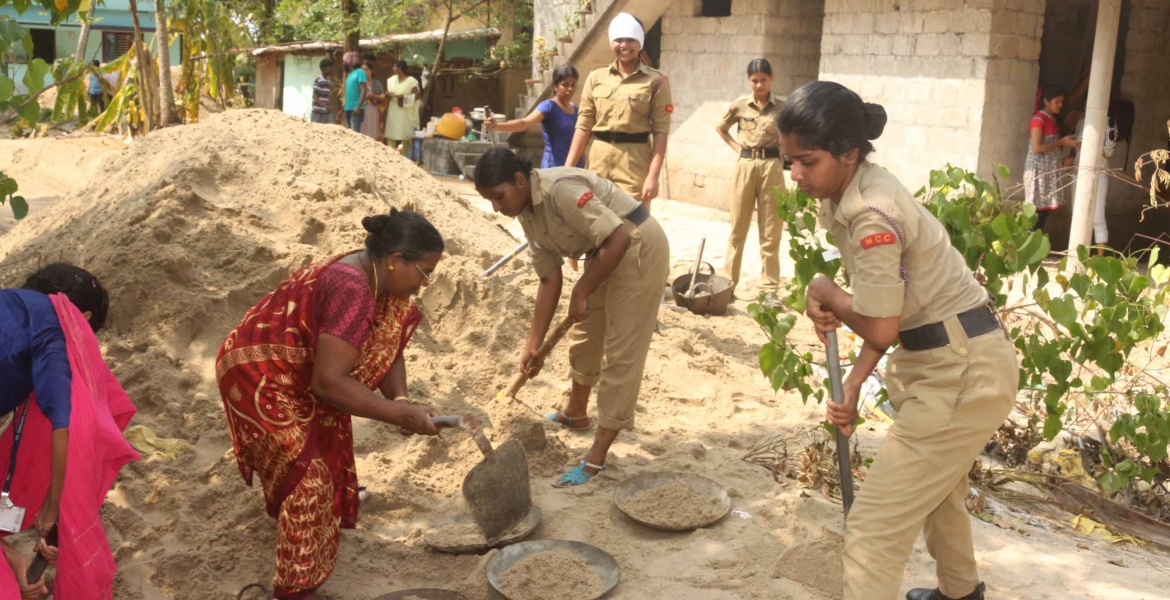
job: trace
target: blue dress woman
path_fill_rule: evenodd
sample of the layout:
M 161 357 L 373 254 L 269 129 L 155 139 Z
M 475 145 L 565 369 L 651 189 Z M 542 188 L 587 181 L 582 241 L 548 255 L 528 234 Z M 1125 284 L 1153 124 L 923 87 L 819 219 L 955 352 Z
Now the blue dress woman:
M 499 123 L 490 115 L 485 121 L 486 125 L 498 131 L 511 132 L 525 131 L 539 123 L 541 124 L 544 150 L 541 162 L 541 168 L 565 166 L 566 159 L 572 142 L 579 108 L 571 101 L 579 78 L 577 70 L 572 65 L 561 65 L 553 71 L 554 97 L 543 101 L 528 115 L 522 119 Z M 584 168 L 583 157 L 575 167 Z

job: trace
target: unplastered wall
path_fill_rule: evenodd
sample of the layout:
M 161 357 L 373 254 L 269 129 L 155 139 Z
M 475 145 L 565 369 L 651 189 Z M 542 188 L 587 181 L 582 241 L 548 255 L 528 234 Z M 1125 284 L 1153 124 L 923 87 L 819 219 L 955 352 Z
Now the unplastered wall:
M 912 190 L 927 182 L 929 171 L 949 163 L 968 168 L 978 167 L 983 128 L 988 58 L 993 52 L 993 13 L 1007 7 L 1003 0 L 827 0 L 820 79 L 838 82 L 858 92 L 864 100 L 884 105 L 889 119 L 885 132 L 875 143 L 877 150 L 872 159 L 892 171 Z
M 767 58 L 774 70 L 774 93 L 784 96 L 803 83 L 816 79 L 819 65 L 821 25 L 823 21 L 824 0 L 733 0 L 732 15 L 727 17 L 700 17 L 701 2 L 694 0 L 677 0 L 662 18 L 661 68 L 670 79 L 675 109 L 663 182 L 663 194 L 671 198 L 708 206 L 726 208 L 733 169 L 737 157 L 715 133 L 714 128 L 735 98 L 750 91 L 745 68 L 755 58 Z

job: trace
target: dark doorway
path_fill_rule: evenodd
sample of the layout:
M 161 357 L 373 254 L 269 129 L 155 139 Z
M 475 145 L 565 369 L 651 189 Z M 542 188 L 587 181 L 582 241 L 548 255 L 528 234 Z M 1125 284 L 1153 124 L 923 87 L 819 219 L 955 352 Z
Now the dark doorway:
M 33 43 L 33 51 L 32 58 L 38 58 L 43 60 L 47 63 L 52 64 L 56 58 L 56 31 L 52 29 L 30 29 L 29 33 Z
M 700 12 L 697 16 L 706 17 L 726 17 L 732 14 L 731 8 L 732 0 L 702 0 Z
M 657 69 L 661 63 L 662 33 L 661 18 L 646 32 L 645 39 L 644 50 L 647 54 L 651 63 L 651 67 Z

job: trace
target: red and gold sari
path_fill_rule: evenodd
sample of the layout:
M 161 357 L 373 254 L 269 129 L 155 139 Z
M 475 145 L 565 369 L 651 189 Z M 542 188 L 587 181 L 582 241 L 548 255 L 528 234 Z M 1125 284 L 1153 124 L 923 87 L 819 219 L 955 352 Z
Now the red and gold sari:
M 284 600 L 298 600 L 309 595 L 329 577 L 335 563 L 340 529 L 356 526 L 359 499 L 350 416 L 315 398 L 311 389 L 314 356 L 319 330 L 314 286 L 322 270 L 342 256 L 297 270 L 247 313 L 221 346 L 216 363 L 216 373 L 241 474 L 249 486 L 255 473 L 261 480 L 269 515 L 278 520 L 275 597 Z M 423 316 L 410 300 L 381 295 L 372 332 L 361 348 L 359 362 L 351 375 L 372 389 L 376 389 L 408 342 Z

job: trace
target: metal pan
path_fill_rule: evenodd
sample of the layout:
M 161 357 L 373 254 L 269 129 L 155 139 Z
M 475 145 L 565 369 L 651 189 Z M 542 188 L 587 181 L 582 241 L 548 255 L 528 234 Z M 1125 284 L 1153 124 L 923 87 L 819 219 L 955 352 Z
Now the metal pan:
M 554 550 L 566 550 L 575 553 L 588 563 L 603 580 L 605 588 L 599 595 L 588 600 L 598 600 L 608 595 L 618 583 L 620 576 L 620 569 L 615 559 L 609 554 L 597 547 L 580 542 L 564 540 L 535 540 L 518 543 L 502 549 L 488 562 L 486 569 L 489 583 L 494 590 L 506 598 L 510 598 L 501 590 L 499 578 L 519 560 L 531 555 Z M 558 577 L 557 573 L 550 573 L 549 577 Z
M 427 531 L 424 535 L 424 543 L 430 548 L 438 552 L 452 554 L 479 554 L 493 548 L 498 548 L 510 545 L 520 541 L 532 534 L 541 521 L 543 513 L 539 507 L 533 504 L 524 520 L 510 530 L 504 533 L 495 544 L 490 544 L 484 539 L 475 522 L 467 514 L 460 514 L 449 521 Z M 464 529 L 479 536 L 475 543 L 452 543 L 442 539 L 440 532 L 450 527 Z
M 468 600 L 466 596 L 453 591 L 438 589 L 413 589 L 403 591 L 395 592 L 378 597 L 374 600 L 401 600 L 413 596 L 426 600 Z
M 684 532 L 710 526 L 724 518 L 731 510 L 731 499 L 726 490 L 719 484 L 709 479 L 696 475 L 673 472 L 652 472 L 636 476 L 625 481 L 619 485 L 614 494 L 614 501 L 617 507 L 632 520 L 646 526 L 659 530 Z M 663 486 L 673 481 L 683 481 L 717 501 L 721 510 L 719 516 L 706 522 L 689 524 L 683 528 L 660 523 L 649 522 L 629 514 L 623 506 L 623 501 L 638 492 Z

